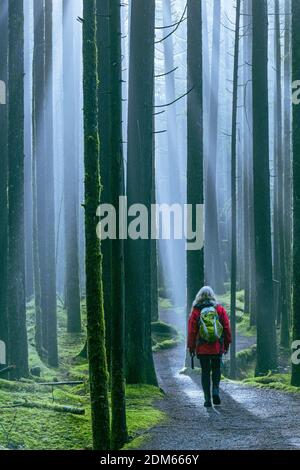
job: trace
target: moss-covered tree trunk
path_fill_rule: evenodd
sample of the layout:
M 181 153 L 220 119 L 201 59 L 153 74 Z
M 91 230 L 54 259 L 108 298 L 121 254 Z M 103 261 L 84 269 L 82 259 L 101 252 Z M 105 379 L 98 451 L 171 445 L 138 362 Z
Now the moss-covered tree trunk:
M 0 19 L 0 33 L 1 37 L 0 46 L 0 55 L 1 59 L 0 66 L 0 79 L 5 85 L 3 100 L 0 104 L 0 146 L 1 150 L 0 169 L 0 261 L 0 340 L 7 343 L 8 337 L 7 312 L 7 263 L 8 249 L 7 226 L 8 211 L 7 188 L 8 183 L 7 164 L 7 102 L 6 91 L 8 71 L 8 4 L 7 0 L 1 0 L 0 5 L 1 14 Z
M 65 270 L 65 298 L 67 313 L 67 324 L 68 332 L 73 333 L 81 332 L 80 292 L 79 269 L 78 224 L 78 207 L 79 195 L 78 197 L 79 185 L 77 175 L 77 164 L 76 160 L 77 156 L 75 145 L 76 141 L 75 130 L 76 129 L 73 118 L 76 108 L 75 104 L 76 92 L 73 69 L 74 67 L 74 26 L 76 18 L 73 16 L 72 9 L 73 0 L 63 0 L 63 91 L 64 133 L 64 222 L 66 269 Z
M 14 378 L 24 377 L 28 375 L 28 355 L 26 319 L 25 283 L 24 219 L 24 59 L 23 55 L 24 47 L 24 21 L 23 2 L 18 0 L 9 0 L 9 60 L 8 72 L 9 94 L 8 117 L 8 200 L 9 204 L 8 223 L 9 248 L 8 259 L 8 327 L 9 335 L 8 352 L 10 362 L 17 367 L 10 375 Z
M 299 308 L 300 288 L 300 201 L 300 105 L 293 104 L 293 123 L 292 132 L 293 154 L 293 196 L 294 200 L 293 211 L 293 234 L 294 238 L 293 249 L 293 297 L 292 301 L 293 311 L 292 321 L 293 325 L 293 341 L 300 341 L 300 312 Z M 292 77 L 293 81 L 299 80 L 300 74 L 300 2 L 297 0 L 292 0 L 292 53 L 293 57 L 292 62 Z M 292 376 L 291 381 L 292 385 L 300 387 L 300 364 L 292 363 Z
M 118 238 L 112 241 L 112 295 L 111 344 L 112 348 L 111 355 L 112 360 L 111 375 L 112 424 L 112 433 L 111 440 L 112 448 L 117 449 L 121 448 L 128 439 L 126 420 L 124 352 L 125 334 L 125 302 L 124 251 L 124 241 Z M 119 202 L 119 196 L 125 194 L 122 131 L 122 70 L 121 47 L 121 27 L 120 0 L 110 0 L 110 37 L 111 71 L 110 75 L 111 79 L 111 151 L 110 160 L 111 166 L 110 179 L 112 195 L 112 203 L 117 210 Z
M 101 74 L 101 78 L 98 85 L 98 113 L 99 135 L 101 136 L 100 155 L 101 177 L 103 184 L 101 199 L 102 204 L 111 202 L 110 167 L 111 143 L 110 135 L 111 133 L 111 101 L 110 60 L 111 56 L 110 51 L 110 37 L 109 0 L 96 0 L 97 14 L 97 38 L 98 60 L 98 69 Z M 106 332 L 106 344 L 108 368 L 110 371 L 111 365 L 111 342 L 112 294 L 111 289 L 112 277 L 112 246 L 110 238 L 102 241 L 103 269 L 103 281 L 104 305 Z
M 150 210 L 153 192 L 153 160 L 154 156 L 153 147 L 154 61 L 154 30 L 155 4 L 154 0 L 143 2 L 132 0 L 131 5 L 131 28 L 129 78 L 128 123 L 127 188 L 128 206 L 138 203 L 144 205 L 148 210 L 148 224 L 150 228 Z M 125 250 L 126 284 L 126 367 L 127 379 L 129 383 L 140 383 L 157 384 L 152 353 L 151 326 L 151 238 L 145 239 L 127 239 Z
M 99 138 L 97 108 L 98 108 L 97 91 L 98 80 L 97 69 L 96 24 L 96 5 L 95 0 L 83 0 L 83 66 L 84 118 L 85 203 L 86 263 L 86 291 L 87 313 L 87 339 L 89 364 L 93 443 L 94 450 L 107 450 L 110 446 L 110 428 L 108 394 L 108 377 L 105 344 L 105 327 L 103 305 L 102 266 L 101 246 L 96 233 L 96 226 L 97 222 L 96 213 L 100 200 Z
M 254 180 L 254 224 L 256 279 L 257 340 L 257 356 L 256 373 L 260 375 L 276 368 L 277 364 L 277 353 L 273 288 L 272 258 L 270 200 L 269 144 L 269 119 L 268 96 L 268 10 L 267 0 L 252 0 L 253 26 L 253 58 L 252 62 L 253 84 L 253 158 Z M 267 296 L 267 309 L 266 306 L 266 294 Z

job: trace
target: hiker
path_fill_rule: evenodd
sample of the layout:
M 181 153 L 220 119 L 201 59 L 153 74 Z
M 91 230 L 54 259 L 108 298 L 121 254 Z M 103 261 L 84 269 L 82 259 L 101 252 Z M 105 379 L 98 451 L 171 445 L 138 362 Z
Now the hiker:
M 221 378 L 221 369 L 222 355 L 227 353 L 231 342 L 231 332 L 230 323 L 226 311 L 223 306 L 217 303 L 215 293 L 211 287 L 204 286 L 198 293 L 194 301 L 188 324 L 188 347 L 191 357 L 197 356 L 200 361 L 202 372 L 202 384 L 205 400 L 204 407 L 212 407 L 211 396 L 212 393 L 213 405 L 221 405 L 219 390 L 219 386 Z M 211 388 L 211 377 L 212 379 L 212 391 Z

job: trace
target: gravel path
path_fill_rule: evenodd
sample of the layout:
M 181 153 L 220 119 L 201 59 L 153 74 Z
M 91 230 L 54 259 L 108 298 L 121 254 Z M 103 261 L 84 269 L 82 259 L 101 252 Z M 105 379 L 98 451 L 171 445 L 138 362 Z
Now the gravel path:
M 158 407 L 168 415 L 167 421 L 151 430 L 148 438 L 141 449 L 146 450 L 198 450 L 221 449 L 300 449 L 300 400 L 298 396 L 284 394 L 271 390 L 253 388 L 229 382 L 222 382 L 221 389 L 222 406 L 208 410 L 203 407 L 203 395 L 200 383 L 200 375 L 196 372 L 189 376 L 180 373 L 185 352 L 185 346 L 181 345 L 176 348 L 155 354 L 155 360 L 159 384 L 166 394 L 165 399 L 158 403 Z M 243 340 L 238 344 L 238 349 L 246 343 L 248 348 L 249 339 Z M 168 320 L 168 313 L 163 320 Z

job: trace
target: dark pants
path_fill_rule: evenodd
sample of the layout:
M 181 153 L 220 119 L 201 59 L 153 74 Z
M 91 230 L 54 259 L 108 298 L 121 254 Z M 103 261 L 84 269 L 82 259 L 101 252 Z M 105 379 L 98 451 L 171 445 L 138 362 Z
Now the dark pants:
M 204 393 L 206 399 L 210 400 L 211 396 L 211 380 L 212 382 L 212 391 L 213 395 L 219 395 L 219 386 L 221 378 L 221 355 L 200 355 L 199 358 L 201 366 L 202 372 L 202 385 Z

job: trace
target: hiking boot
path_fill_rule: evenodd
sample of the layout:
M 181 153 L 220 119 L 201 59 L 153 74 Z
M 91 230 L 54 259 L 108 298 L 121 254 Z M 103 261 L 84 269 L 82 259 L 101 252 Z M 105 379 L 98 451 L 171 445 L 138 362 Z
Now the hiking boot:
M 212 407 L 212 404 L 210 400 L 206 400 L 204 403 L 204 407 L 208 408 Z
M 221 405 L 221 400 L 219 395 L 217 394 L 215 395 L 213 395 L 213 404 L 217 406 L 220 405 Z

